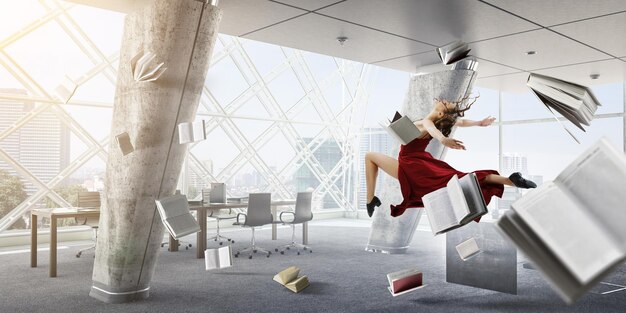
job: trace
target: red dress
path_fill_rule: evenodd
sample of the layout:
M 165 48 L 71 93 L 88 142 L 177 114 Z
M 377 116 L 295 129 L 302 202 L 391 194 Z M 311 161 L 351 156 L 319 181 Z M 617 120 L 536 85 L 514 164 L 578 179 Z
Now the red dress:
M 391 205 L 391 216 L 397 216 L 402 215 L 407 208 L 423 208 L 422 196 L 441 188 L 445 187 L 450 179 L 456 174 L 460 178 L 468 173 L 458 171 L 443 161 L 433 158 L 431 154 L 425 151 L 426 148 L 432 137 L 429 136 L 416 139 L 406 145 L 401 146 L 398 159 L 399 163 L 398 173 L 398 177 L 403 197 L 402 203 L 398 205 Z M 488 184 L 483 181 L 490 174 L 500 174 L 494 170 L 479 170 L 474 172 L 480 184 L 485 201 L 488 205 L 492 196 L 502 197 L 504 186 L 500 184 Z

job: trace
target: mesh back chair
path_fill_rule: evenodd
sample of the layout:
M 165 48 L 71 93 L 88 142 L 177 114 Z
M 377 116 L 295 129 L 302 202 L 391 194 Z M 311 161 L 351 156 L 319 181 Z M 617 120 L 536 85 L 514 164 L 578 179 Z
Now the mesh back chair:
M 228 219 L 235 219 L 236 215 L 233 213 L 232 209 L 224 209 L 220 210 L 210 210 L 208 217 L 216 220 L 216 235 L 206 240 L 211 240 L 218 241 L 221 246 L 223 243 L 222 239 L 225 239 L 230 242 L 235 243 L 233 239 L 220 235 L 220 221 Z M 221 197 L 216 201 L 211 201 L 211 189 L 202 189 L 202 199 L 203 203 L 221 203 L 226 201 Z
M 311 211 L 312 203 L 312 192 L 301 192 L 297 194 L 295 209 L 294 212 L 285 211 L 280 213 L 279 218 L 280 222 L 284 224 L 290 224 L 292 229 L 292 236 L 291 243 L 280 246 L 274 250 L 278 252 L 280 248 L 280 253 L 284 254 L 285 250 L 289 250 L 294 247 L 298 255 L 300 255 L 299 249 L 301 248 L 305 251 L 313 252 L 308 246 L 295 242 L 295 224 L 300 224 L 312 220 L 313 216 Z M 288 219 L 287 215 L 291 215 L 291 220 Z
M 79 192 L 77 196 L 77 204 L 76 206 L 80 208 L 97 209 L 99 210 L 101 206 L 101 197 L 99 192 Z M 77 224 L 82 225 L 86 225 L 91 227 L 93 231 L 93 238 L 94 244 L 86 248 L 79 250 L 75 256 L 79 259 L 83 252 L 96 248 L 98 226 L 99 222 L 99 218 L 90 217 L 88 218 L 76 218 L 75 220 Z
M 271 252 L 256 246 L 255 239 L 255 227 L 257 227 L 273 223 L 273 217 L 271 213 L 271 193 L 254 193 L 249 195 L 249 199 L 247 213 L 241 213 L 237 214 L 237 220 L 236 224 L 242 225 L 242 227 L 250 227 L 252 231 L 251 245 L 250 246 L 236 252 L 235 257 L 238 257 L 241 252 L 250 252 L 249 259 L 251 259 L 253 254 L 259 252 L 266 253 L 268 258 L 271 254 Z M 245 221 L 240 224 L 240 217 L 245 216 Z

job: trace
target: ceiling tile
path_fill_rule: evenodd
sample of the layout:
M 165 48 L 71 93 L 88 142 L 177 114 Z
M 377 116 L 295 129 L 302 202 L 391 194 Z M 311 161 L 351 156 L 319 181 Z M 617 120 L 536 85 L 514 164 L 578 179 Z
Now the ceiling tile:
M 622 0 L 593 0 L 575 1 L 553 0 L 485 0 L 489 3 L 530 20 L 544 26 L 549 26 L 612 13 L 626 10 L 626 1 Z
M 476 86 L 497 90 L 516 93 L 521 93 L 528 92 L 528 88 L 526 87 L 526 83 L 529 73 L 524 72 L 520 73 L 508 74 L 500 76 L 495 76 L 484 78 L 478 78 L 475 83 Z
M 619 56 L 626 55 L 626 41 L 623 36 L 626 32 L 626 13 L 621 13 L 593 19 L 558 26 L 551 28 L 556 31 L 570 37 L 590 45 L 615 56 Z
M 307 11 L 294 8 L 273 2 L 269 1 L 249 0 L 229 0 L 227 1 L 220 1 L 218 6 L 223 10 L 223 16 L 219 28 L 219 32 L 230 35 L 239 36 L 276 23 L 289 19 L 307 12 Z
M 484 41 L 471 44 L 472 53 L 481 58 L 523 70 L 530 70 L 607 59 L 609 56 L 546 29 L 542 29 Z M 525 52 L 531 50 L 536 51 L 536 55 L 526 55 Z
M 499 75 L 508 74 L 513 73 L 520 72 L 520 70 L 506 66 L 505 66 L 481 59 L 478 59 L 478 68 L 477 70 L 478 74 L 477 78 Z
M 430 50 L 432 47 L 417 42 L 330 18 L 314 13 L 310 13 L 305 15 L 258 31 L 245 36 L 246 38 L 314 52 L 357 61 L 367 63 L 413 54 Z M 345 36 L 349 38 L 343 46 L 339 44 L 336 38 L 340 36 Z
M 313 11 L 323 7 L 328 6 L 334 3 L 342 2 L 338 0 L 318 0 L 314 1 L 308 0 L 272 0 L 270 1 L 277 2 L 286 4 L 307 10 Z
M 374 63 L 374 65 L 391 68 L 394 69 L 411 73 L 415 73 L 418 67 L 428 66 L 434 64 L 440 64 L 443 70 L 445 68 L 437 55 L 434 50 L 423 53 L 415 54 Z
M 66 0 L 64 1 L 85 5 L 116 11 L 124 13 L 129 13 L 133 11 L 146 6 L 155 0 Z
M 561 79 L 583 85 L 585 86 L 606 84 L 623 81 L 626 75 L 626 63 L 616 59 L 612 59 L 608 60 L 567 66 L 536 71 L 537 73 Z M 595 80 L 590 78 L 590 74 L 599 74 L 600 76 Z
M 455 40 L 461 39 L 468 42 L 490 38 L 538 28 L 532 24 L 486 4 L 476 1 L 438 0 L 396 0 L 392 1 L 384 0 L 349 0 L 318 11 L 319 13 L 388 32 L 434 45 L 440 46 Z

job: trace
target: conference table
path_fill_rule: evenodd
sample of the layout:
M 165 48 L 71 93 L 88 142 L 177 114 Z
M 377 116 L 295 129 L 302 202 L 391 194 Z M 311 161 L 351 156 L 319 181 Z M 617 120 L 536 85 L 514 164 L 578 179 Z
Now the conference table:
M 31 212 L 31 267 L 37 267 L 37 233 L 38 217 L 46 217 L 50 219 L 50 243 L 50 254 L 49 277 L 57 277 L 57 220 L 64 218 L 99 218 L 100 213 L 100 209 L 82 208 L 52 208 L 50 209 L 33 209 Z
M 189 201 L 189 209 L 197 212 L 197 219 L 201 230 L 197 234 L 197 241 L 196 245 L 197 253 L 197 258 L 204 258 L 204 251 L 206 250 L 207 240 L 207 215 L 208 211 L 227 209 L 238 209 L 247 208 L 248 204 L 244 202 L 236 203 L 202 203 L 198 201 Z M 272 240 L 277 240 L 277 225 L 280 221 L 277 221 L 277 209 L 281 206 L 291 206 L 295 205 L 296 201 L 294 198 L 289 200 L 275 200 L 271 201 L 271 206 L 274 223 L 272 223 Z M 306 221 L 303 225 L 303 244 L 308 244 L 308 225 Z M 177 251 L 178 243 L 174 238 L 170 236 L 170 251 Z

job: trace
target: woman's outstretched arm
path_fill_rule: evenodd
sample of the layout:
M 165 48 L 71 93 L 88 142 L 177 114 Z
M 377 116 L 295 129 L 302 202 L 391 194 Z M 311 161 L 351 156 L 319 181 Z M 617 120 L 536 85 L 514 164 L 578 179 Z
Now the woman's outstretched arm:
M 459 119 L 455 124 L 455 126 L 463 127 L 480 126 L 488 126 L 492 124 L 495 120 L 495 118 L 490 116 L 480 121 L 469 120 L 467 119 Z
M 462 142 L 458 140 L 452 138 L 446 137 L 437 129 L 432 121 L 428 119 L 422 120 L 422 125 L 425 129 L 430 135 L 432 137 L 438 140 L 445 146 L 453 149 L 466 150 Z

